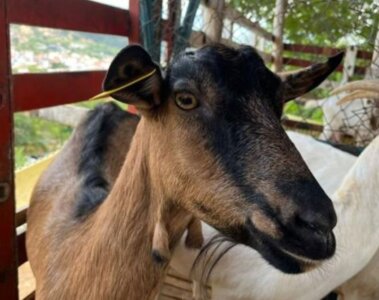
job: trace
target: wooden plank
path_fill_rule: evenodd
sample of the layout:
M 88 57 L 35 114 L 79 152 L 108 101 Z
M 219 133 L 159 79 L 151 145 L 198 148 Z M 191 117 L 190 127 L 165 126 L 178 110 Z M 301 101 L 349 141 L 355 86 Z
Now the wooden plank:
M 61 29 L 83 31 L 97 33 L 125 36 L 129 35 L 130 31 L 130 23 L 129 12 L 126 10 L 86 0 L 8 0 L 9 5 L 8 10 L 10 22 L 13 23 Z
M 15 209 L 14 188 L 13 157 L 13 102 L 11 96 L 11 88 L 10 76 L 11 72 L 10 59 L 9 21 L 7 13 L 8 2 L 4 0 L 0 2 L 0 106 L 0 182 L 0 299 L 14 300 L 18 299 L 17 278 L 16 243 L 15 220 Z
M 105 75 L 105 71 L 89 71 L 85 72 L 71 72 L 49 73 L 27 74 L 19 74 L 13 75 L 13 88 L 15 107 L 15 111 L 22 111 L 35 109 L 87 100 L 101 91 L 102 82 Z
M 180 299 L 192 300 L 192 291 L 185 290 L 173 285 L 167 284 L 165 283 L 162 288 L 161 290 L 161 294 L 174 297 L 178 297 Z
M 284 46 L 284 50 L 286 51 L 297 52 L 313 54 L 319 54 L 327 56 L 331 56 L 336 54 L 342 51 L 345 51 L 345 49 L 334 48 L 328 47 L 323 47 L 312 45 L 292 44 L 285 43 Z
M 20 229 L 17 235 L 17 260 L 18 266 L 22 265 L 24 263 L 28 260 L 27 257 L 25 241 L 26 243 L 26 226 L 23 226 L 25 227 Z
M 302 59 L 286 57 L 283 57 L 283 63 L 286 65 L 296 66 L 305 68 L 315 63 L 311 61 Z M 340 65 L 336 70 L 338 72 L 342 72 L 343 68 L 344 67 Z
M 175 286 L 184 290 L 190 291 L 191 293 L 192 289 L 192 281 L 184 280 L 175 276 L 175 277 L 168 274 L 165 279 L 165 284 L 169 284 L 170 285 Z
M 35 298 L 35 291 L 34 291 L 31 293 L 22 300 L 34 300 Z
M 16 227 L 18 227 L 25 224 L 27 219 L 27 212 L 28 206 L 23 206 L 23 207 L 17 210 L 16 217 Z
M 342 48 L 338 48 L 324 47 L 312 45 L 293 44 L 289 44 L 288 43 L 284 44 L 284 50 L 287 51 L 304 53 L 315 54 L 326 56 L 331 56 L 337 54 L 337 53 L 346 51 L 346 49 Z M 362 50 L 358 50 L 357 58 L 368 60 L 371 60 L 372 56 L 372 52 Z
M 17 204 L 23 205 L 23 207 L 27 207 L 29 204 L 30 198 L 32 194 L 34 187 L 42 173 L 54 159 L 57 153 L 53 153 L 39 160 L 32 165 L 26 167 L 16 172 L 15 180 L 16 184 L 16 194 Z M 16 225 L 18 226 L 23 225 L 18 223 L 22 221 L 22 216 L 19 217 L 17 213 L 16 218 Z
M 370 60 L 370 62 L 373 56 L 373 53 L 368 51 L 360 50 L 358 50 L 357 57 L 358 58 L 366 60 Z
M 285 118 L 287 119 L 282 119 L 282 123 L 285 127 L 293 129 L 307 130 L 319 132 L 321 133 L 323 130 L 323 126 L 321 125 L 305 122 L 298 121 L 289 119 Z

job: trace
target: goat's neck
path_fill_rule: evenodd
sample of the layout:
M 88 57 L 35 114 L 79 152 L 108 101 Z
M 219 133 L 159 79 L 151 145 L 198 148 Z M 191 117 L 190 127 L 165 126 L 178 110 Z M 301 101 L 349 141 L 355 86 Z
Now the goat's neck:
M 138 127 L 130 149 L 122 169 L 108 198 L 99 209 L 94 227 L 98 237 L 95 254 L 107 256 L 100 260 L 107 259 L 108 270 L 105 270 L 114 281 L 109 287 L 113 289 L 117 288 L 124 299 L 153 299 L 158 291 L 159 285 L 164 276 L 168 263 L 157 263 L 152 256 L 152 245 L 154 228 L 158 220 L 158 214 L 164 204 L 165 208 L 165 222 L 169 239 L 169 243 L 171 250 L 180 238 L 191 218 L 188 213 L 172 204 L 162 193 L 156 183 L 159 179 L 153 178 L 150 169 L 154 164 L 148 151 L 156 151 L 149 138 L 150 131 L 145 130 L 142 120 Z

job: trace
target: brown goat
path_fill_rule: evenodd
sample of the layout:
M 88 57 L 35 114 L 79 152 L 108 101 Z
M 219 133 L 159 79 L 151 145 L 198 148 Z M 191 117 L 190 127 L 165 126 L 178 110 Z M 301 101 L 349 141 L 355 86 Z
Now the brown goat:
M 336 216 L 331 202 L 316 181 L 280 125 L 280 117 L 283 103 L 314 88 L 336 68 L 341 59 L 341 55 L 332 58 L 327 62 L 281 78 L 269 71 L 252 47 L 243 47 L 237 50 L 220 45 L 211 45 L 194 52 L 183 53 L 175 59 L 163 77 L 158 67 L 140 46 L 129 46 L 122 50 L 112 62 L 104 84 L 105 90 L 110 90 L 153 70 L 158 71 L 151 77 L 112 96 L 118 100 L 136 105 L 142 116 L 140 121 L 112 105 L 105 105 L 94 110 L 78 128 L 59 155 L 42 176 L 34 191 L 28 216 L 27 249 L 31 265 L 37 281 L 37 299 L 154 299 L 166 270 L 172 249 L 187 227 L 199 230 L 193 216 L 205 221 L 235 241 L 257 249 L 268 262 L 285 272 L 292 273 L 302 272 L 333 255 L 336 247 L 332 230 L 336 223 Z

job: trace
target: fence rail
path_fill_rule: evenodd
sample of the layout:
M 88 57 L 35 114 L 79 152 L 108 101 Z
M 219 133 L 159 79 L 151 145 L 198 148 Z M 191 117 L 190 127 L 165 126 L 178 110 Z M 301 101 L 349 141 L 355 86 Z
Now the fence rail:
M 8 13 L 9 23 L 22 24 L 26 25 L 46 27 L 50 28 L 72 30 L 115 35 L 128 36 L 130 32 L 130 18 L 129 11 L 122 9 L 105 5 L 90 1 L 80 0 L 36 0 L 32 1 L 28 0 L 6 0 L 8 4 Z

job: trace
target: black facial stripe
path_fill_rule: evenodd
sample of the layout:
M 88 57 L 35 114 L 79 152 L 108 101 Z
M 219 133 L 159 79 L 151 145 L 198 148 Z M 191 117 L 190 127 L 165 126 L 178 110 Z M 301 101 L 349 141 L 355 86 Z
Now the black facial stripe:
M 208 120 L 208 122 L 204 122 L 203 131 L 203 138 L 207 140 L 208 149 L 213 153 L 226 172 L 248 201 L 255 203 L 265 211 L 268 211 L 269 215 L 274 215 L 273 210 L 266 205 L 267 201 L 264 195 L 255 191 L 246 177 L 251 174 L 251 156 L 256 155 L 259 140 L 262 139 L 259 132 L 262 125 L 253 121 L 251 113 L 245 108 L 246 104 L 237 103 L 240 107 L 238 108 L 234 105 L 224 108 L 228 113 L 226 115 L 221 112 L 214 120 Z M 274 119 L 273 122 L 279 122 L 271 111 L 271 113 Z M 257 167 L 257 176 L 259 176 L 259 171 Z

